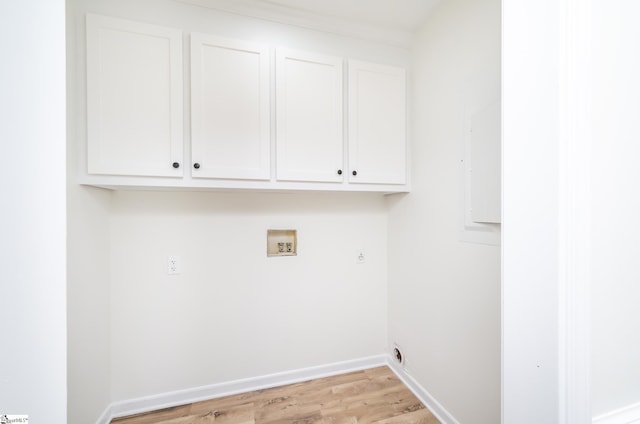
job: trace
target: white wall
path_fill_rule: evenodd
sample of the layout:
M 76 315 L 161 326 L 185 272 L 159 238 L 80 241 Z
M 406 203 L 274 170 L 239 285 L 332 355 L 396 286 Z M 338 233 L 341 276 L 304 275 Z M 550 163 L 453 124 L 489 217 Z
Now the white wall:
M 383 197 L 377 194 L 223 193 L 118 192 L 108 196 L 95 189 L 70 189 L 74 210 L 71 224 L 76 250 L 70 266 L 74 272 L 72 293 L 74 317 L 70 315 L 74 353 L 90 355 L 70 373 L 70 386 L 76 391 L 69 405 L 78 421 L 97 412 L 94 406 L 104 401 L 104 391 L 107 386 L 111 402 L 380 354 L 386 350 L 387 294 L 387 208 Z M 76 143 L 84 143 L 84 13 L 91 12 L 180 28 L 184 31 L 186 48 L 189 31 L 198 31 L 400 66 L 407 66 L 409 54 L 406 49 L 213 11 L 172 1 L 127 1 L 79 0 L 70 25 L 74 28 L 76 64 Z M 266 258 L 266 231 L 270 228 L 298 229 L 299 252 L 297 257 Z M 167 276 L 167 256 L 178 255 L 182 258 L 182 275 Z M 93 380 L 80 372 L 93 364 L 104 365 L 104 349 L 109 349 L 109 365 L 100 369 Z M 81 342 L 90 324 L 98 333 L 88 336 L 91 349 Z M 366 264 L 356 264 L 357 250 L 366 250 Z M 84 404 L 83 384 L 93 403 Z M 186 71 L 185 92 L 190 85 Z M 109 384 L 104 383 L 105 374 L 110 374 Z M 185 125 L 185 136 L 189 137 L 189 126 Z M 188 106 L 184 118 L 189 121 Z
M 110 304 L 109 288 L 110 264 L 109 254 L 110 228 L 109 224 L 111 193 L 101 189 L 79 186 L 75 180 L 78 173 L 78 137 L 85 131 L 84 119 L 85 97 L 76 84 L 78 75 L 83 73 L 83 62 L 77 61 L 74 17 L 76 6 L 73 1 L 67 1 L 68 24 L 67 29 L 67 163 L 67 273 L 67 312 L 68 422 L 73 423 L 94 423 L 111 401 L 110 388 Z
M 383 199 L 377 195 L 329 194 L 163 193 L 120 192 L 115 194 L 111 244 L 112 392 L 114 400 L 118 400 L 337 362 L 383 353 L 386 345 L 386 213 Z M 266 257 L 266 233 L 269 228 L 298 229 L 298 248 L 297 257 Z M 180 275 L 167 275 L 167 259 L 169 255 L 181 256 L 182 270 Z M 362 246 L 366 251 L 366 264 L 356 264 L 356 250 Z
M 66 423 L 66 310 L 65 293 L 66 273 L 65 218 L 65 33 L 64 1 L 32 0 L 17 2 L 4 2 L 0 16 L 0 54 L 4 63 L 0 68 L 0 137 L 4 158 L 0 173 L 0 193 L 2 200 L 0 227 L 0 253 L 4 265 L 0 282 L 2 348 L 0 352 L 0 414 L 26 414 L 34 422 Z
M 494 424 L 500 421 L 500 247 L 460 242 L 461 191 L 464 185 L 460 171 L 460 149 L 464 135 L 465 107 L 491 101 L 499 93 L 500 71 L 500 1 L 450 0 L 441 3 L 417 33 L 413 49 L 412 82 L 412 147 L 413 191 L 409 196 L 392 196 L 389 224 L 389 342 L 399 344 L 404 351 L 407 371 L 461 423 Z
M 559 292 L 558 209 L 559 101 L 558 78 L 559 36 L 559 4 L 554 0 L 535 2 L 515 0 L 503 3 L 503 154 L 503 319 L 503 424 L 554 422 L 559 421 L 558 296 Z
M 100 189 L 79 186 L 74 183 L 71 175 L 68 190 L 67 236 L 68 246 L 67 313 L 68 321 L 68 423 L 91 423 L 96 421 L 107 405 L 111 402 L 110 389 L 110 346 L 109 239 L 110 230 L 109 223 L 110 193 Z
M 640 201 L 636 187 L 640 174 L 637 159 L 640 154 L 637 126 L 640 92 L 640 62 L 637 52 L 637 41 L 640 37 L 640 29 L 637 24 L 640 8 L 637 2 L 621 0 L 611 1 L 593 0 L 593 112 L 594 116 L 592 194 L 593 202 L 592 323 L 592 364 L 593 412 L 595 416 L 640 402 L 640 269 L 638 265 L 638 244 L 640 229 L 635 222 L 640 214 Z

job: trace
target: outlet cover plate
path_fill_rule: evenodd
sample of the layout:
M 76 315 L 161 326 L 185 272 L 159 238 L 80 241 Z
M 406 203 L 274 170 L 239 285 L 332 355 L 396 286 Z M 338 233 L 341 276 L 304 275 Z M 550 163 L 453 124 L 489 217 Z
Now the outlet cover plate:
M 172 255 L 168 257 L 167 269 L 168 275 L 177 275 L 181 273 L 181 260 L 180 256 L 178 256 Z

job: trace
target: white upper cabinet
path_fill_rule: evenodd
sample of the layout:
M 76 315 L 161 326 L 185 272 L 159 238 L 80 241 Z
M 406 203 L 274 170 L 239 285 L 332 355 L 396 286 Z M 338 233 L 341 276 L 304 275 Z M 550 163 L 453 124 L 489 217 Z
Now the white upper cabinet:
M 348 121 L 349 164 L 348 175 L 350 183 L 388 184 L 406 184 L 406 78 L 405 69 L 351 60 L 348 73 L 349 93 L 348 102 L 349 106 Z
M 270 144 L 269 49 L 263 46 L 201 34 L 191 33 L 191 114 L 192 154 L 191 173 L 194 178 L 211 178 L 270 180 Z
M 183 149 L 182 34 L 180 30 L 94 15 L 87 15 L 87 161 L 88 174 L 175 177 L 183 176 Z
M 348 61 L 341 57 L 263 45 L 252 42 L 193 32 L 189 34 L 189 54 L 183 56 L 184 35 L 182 30 L 103 16 L 88 14 L 86 18 L 87 98 L 87 144 L 79 149 L 81 165 L 86 171 L 79 176 L 81 183 L 109 188 L 230 189 L 372 191 L 386 193 L 408 191 L 406 163 L 406 93 L 404 69 L 357 61 Z M 191 102 L 184 112 L 184 102 Z
M 278 49 L 276 55 L 276 121 L 277 181 L 343 182 L 344 153 L 343 132 L 343 58 L 282 49 Z

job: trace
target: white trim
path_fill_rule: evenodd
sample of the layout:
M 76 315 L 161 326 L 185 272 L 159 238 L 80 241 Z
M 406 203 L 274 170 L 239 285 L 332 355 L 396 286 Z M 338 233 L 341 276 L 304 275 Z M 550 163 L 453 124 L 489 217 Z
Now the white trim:
M 610 412 L 593 418 L 593 424 L 640 424 L 640 401 L 638 403 L 616 410 Z
M 591 88 L 590 70 L 591 65 L 590 46 L 590 2 L 579 0 L 563 0 L 561 4 L 559 64 L 559 79 L 560 89 L 559 110 L 560 114 L 559 173 L 558 201 L 559 209 L 559 384 L 559 424 L 581 424 L 591 421 L 590 353 L 591 345 L 590 337 L 591 223 Z
M 125 416 L 206 400 L 263 389 L 277 387 L 309 380 L 327 377 L 382 366 L 388 366 L 401 381 L 425 406 L 442 424 L 460 424 L 431 394 L 387 354 L 383 354 L 353 360 L 256 377 L 221 383 L 117 402 L 110 404 L 98 419 L 96 424 L 109 424 L 112 419 Z M 607 422 L 597 424 L 615 424 Z
M 442 424 L 460 424 L 432 395 L 409 374 L 404 367 L 401 366 L 389 356 L 387 365 L 396 375 L 411 391 L 440 422 Z
M 237 15 L 250 17 L 267 21 L 281 23 L 298 27 L 378 42 L 393 46 L 406 48 L 410 46 L 413 35 L 408 31 L 382 28 L 355 20 L 330 16 L 325 16 L 268 2 L 252 0 L 175 0 L 181 3 L 203 7 Z
M 384 354 L 358 359 L 278 373 L 182 390 L 111 403 L 97 421 L 97 424 L 107 424 L 115 418 L 211 399 L 247 392 L 286 385 L 314 379 L 352 372 L 375 367 L 389 365 L 390 359 L 388 355 Z

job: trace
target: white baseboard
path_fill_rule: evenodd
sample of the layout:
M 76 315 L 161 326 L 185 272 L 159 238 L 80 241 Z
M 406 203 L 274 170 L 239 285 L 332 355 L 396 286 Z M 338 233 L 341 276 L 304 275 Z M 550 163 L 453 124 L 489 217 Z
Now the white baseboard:
M 109 405 L 103 412 L 98 419 L 96 423 L 99 424 L 109 424 L 111 420 L 116 417 L 112 417 L 111 409 L 111 405 Z
M 211 399 L 257 390 L 281 386 L 360 370 L 382 366 L 389 364 L 389 356 L 384 354 L 359 359 L 279 373 L 252 378 L 238 380 L 194 388 L 112 403 L 106 408 L 96 424 L 108 424 L 114 418 L 146 412 Z
M 285 372 L 216 384 L 112 403 L 107 408 L 95 424 L 109 424 L 112 419 L 195 402 L 263 389 L 287 385 L 304 381 L 332 376 L 385 365 L 389 367 L 397 376 L 434 415 L 443 424 L 460 424 L 457 420 L 423 387 L 387 354 L 383 354 L 364 358 Z M 621 421 L 603 421 L 596 424 L 630 424 L 634 421 L 625 422 Z
M 599 416 L 593 418 L 593 424 L 640 424 L 640 402 Z
M 388 357 L 388 365 L 390 368 L 398 377 L 413 393 L 432 413 L 442 424 L 460 424 L 441 404 L 400 365 L 390 357 Z

